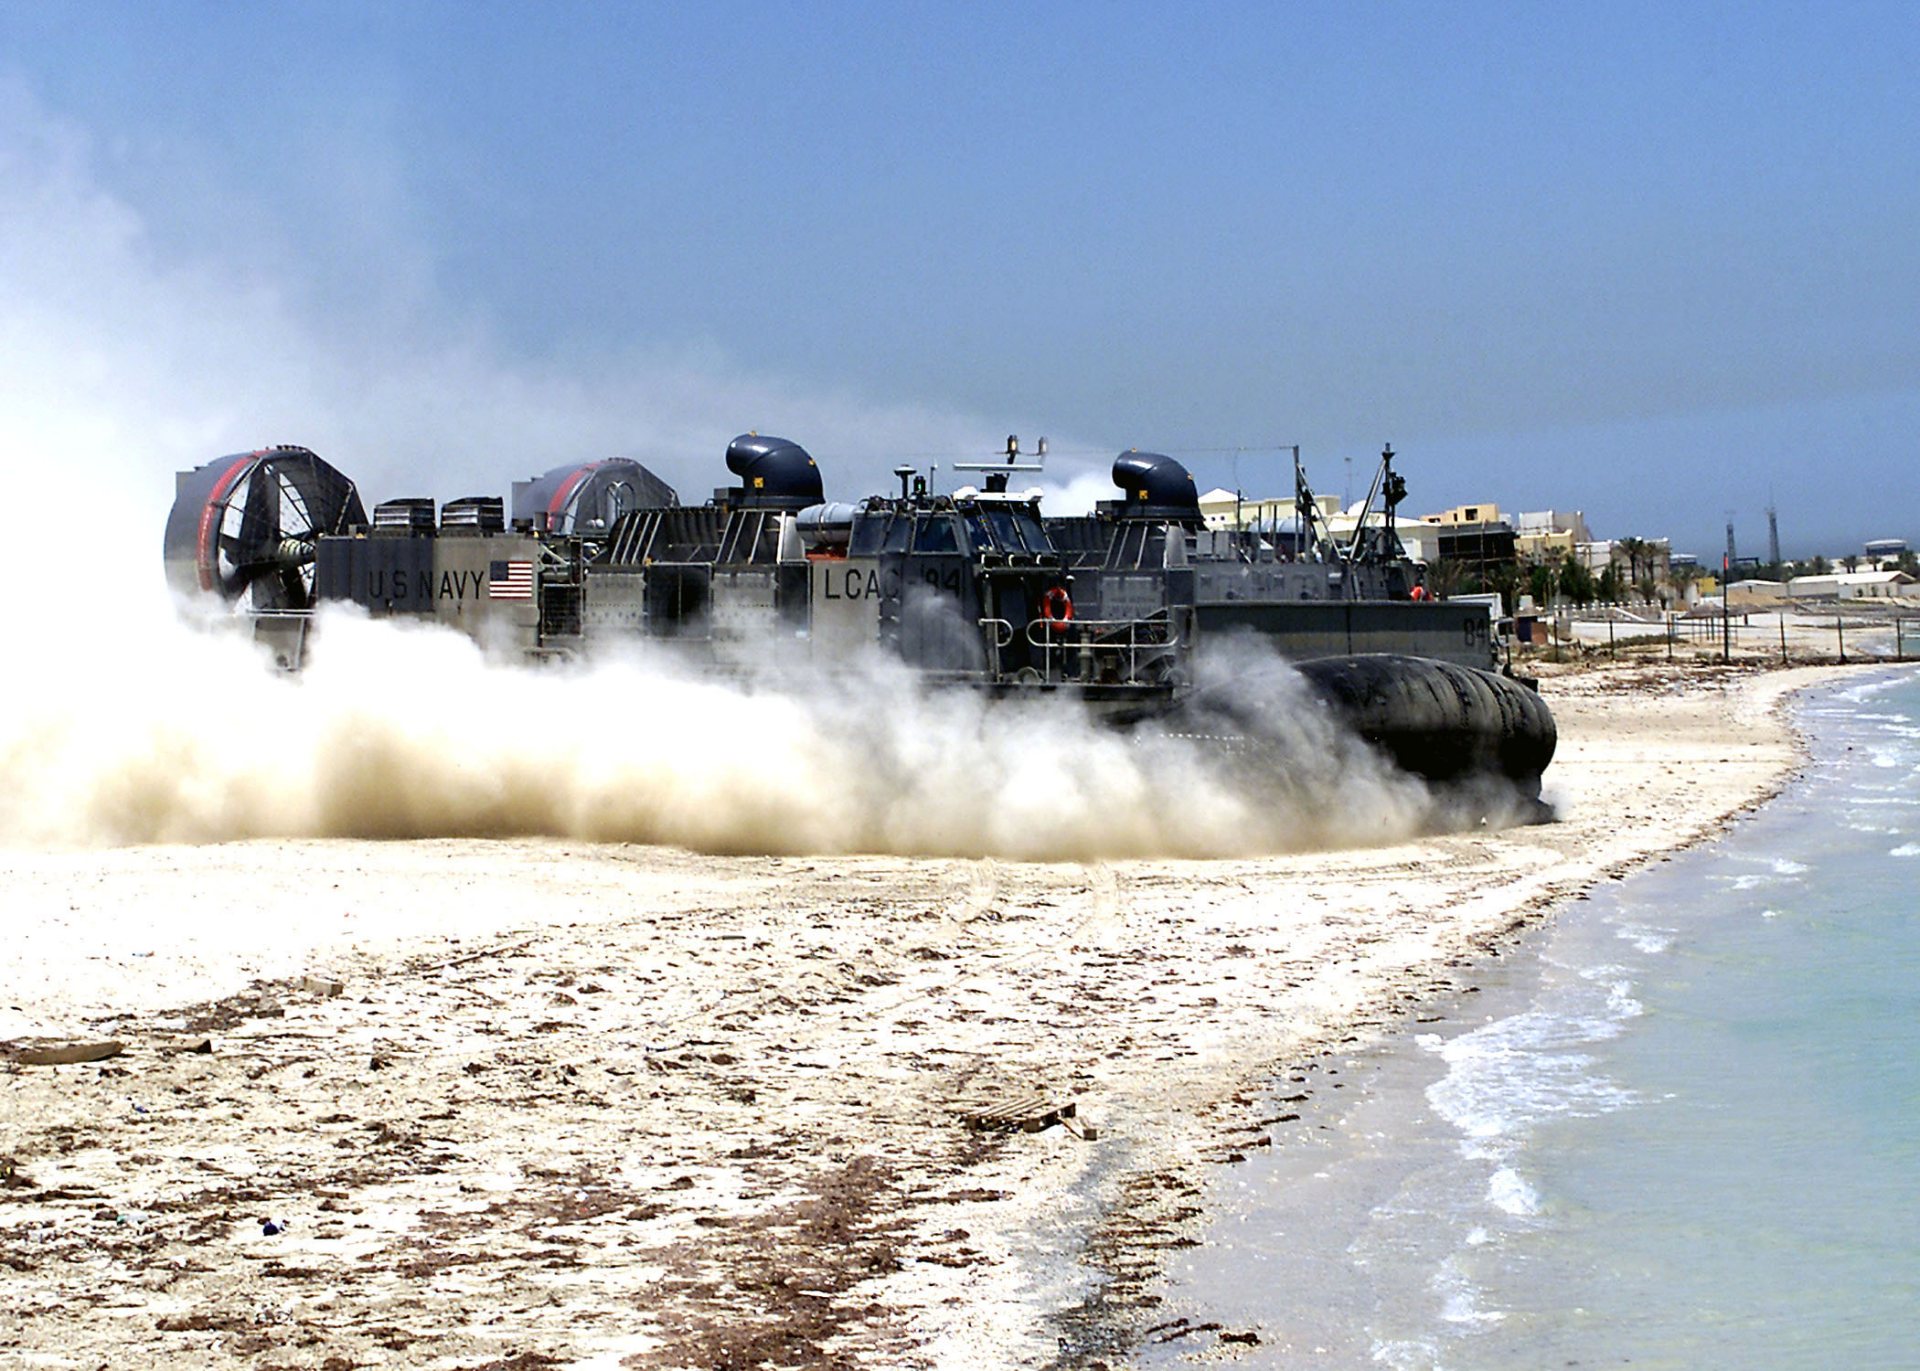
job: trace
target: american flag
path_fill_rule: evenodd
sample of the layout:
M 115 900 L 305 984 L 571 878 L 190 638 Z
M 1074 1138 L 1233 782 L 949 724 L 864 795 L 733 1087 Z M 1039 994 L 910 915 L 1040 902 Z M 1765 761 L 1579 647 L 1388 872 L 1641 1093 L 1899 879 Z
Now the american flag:
M 529 561 L 491 561 L 489 573 L 489 598 L 499 600 L 531 600 L 533 596 L 533 563 Z

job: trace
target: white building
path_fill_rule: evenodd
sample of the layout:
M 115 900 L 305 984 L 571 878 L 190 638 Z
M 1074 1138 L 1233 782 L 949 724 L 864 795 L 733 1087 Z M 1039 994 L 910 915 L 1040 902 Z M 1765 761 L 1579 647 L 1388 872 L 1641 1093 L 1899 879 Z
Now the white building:
M 1575 555 L 1587 570 L 1597 576 L 1611 566 L 1623 577 L 1631 575 L 1635 568 L 1622 540 L 1593 540 L 1575 544 Z M 1670 581 L 1670 539 L 1659 538 L 1642 540 L 1643 545 L 1639 555 L 1638 571 L 1658 584 Z
M 1787 599 L 1789 592 L 1787 585 L 1782 582 L 1759 579 L 1745 579 L 1730 582 L 1725 588 L 1725 600 L 1736 609 L 1749 608 L 1769 608 L 1779 605 Z
M 1787 582 L 1787 593 L 1791 599 L 1815 599 L 1908 598 L 1920 596 L 1920 581 L 1906 573 L 1896 570 L 1849 572 L 1796 576 Z
M 1396 530 L 1407 556 L 1414 560 L 1431 564 L 1438 560 L 1438 530 L 1432 526 L 1417 522 L 1397 524 Z
M 1216 488 L 1199 495 L 1198 504 L 1205 524 L 1209 529 L 1270 528 L 1292 521 L 1296 515 L 1296 504 L 1293 498 L 1249 497 L 1225 488 Z M 1322 519 L 1337 530 L 1343 525 L 1350 531 L 1357 519 L 1342 514 L 1338 497 L 1318 496 L 1314 501 Z
M 1582 511 L 1547 510 L 1518 513 L 1513 520 L 1516 535 L 1520 537 L 1542 537 L 1555 534 L 1569 535 L 1575 544 L 1593 541 Z

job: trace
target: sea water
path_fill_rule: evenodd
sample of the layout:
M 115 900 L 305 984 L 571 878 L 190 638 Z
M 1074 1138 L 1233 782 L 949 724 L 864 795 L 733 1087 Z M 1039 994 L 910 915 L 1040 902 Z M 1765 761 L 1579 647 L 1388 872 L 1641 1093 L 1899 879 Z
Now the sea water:
M 1814 760 L 1787 792 L 1722 838 L 1576 901 L 1475 978 L 1475 992 L 1437 1002 L 1393 1042 L 1293 1073 L 1275 1092 L 1312 1090 L 1275 1129 L 1273 1150 L 1221 1174 L 1212 1231 L 1173 1268 L 1167 1320 L 1137 1351 L 1136 1364 L 1166 1365 L 1213 1344 L 1206 1323 L 1257 1336 L 1240 1365 L 1429 1368 L 1661 1367 L 1920 1368 L 1920 678 L 1907 673 L 1824 690 L 1797 706 Z

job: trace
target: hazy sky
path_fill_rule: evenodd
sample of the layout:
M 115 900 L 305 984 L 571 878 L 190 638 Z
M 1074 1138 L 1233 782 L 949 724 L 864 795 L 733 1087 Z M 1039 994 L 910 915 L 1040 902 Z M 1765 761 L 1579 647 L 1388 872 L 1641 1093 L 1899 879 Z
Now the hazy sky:
M 897 458 L 985 454 L 1011 433 L 1052 435 L 1057 478 L 1103 488 L 1111 453 L 1133 444 L 1180 453 L 1204 485 L 1282 486 L 1275 445 L 1298 443 L 1323 489 L 1334 492 L 1389 439 L 1403 456 L 1417 512 L 1471 500 L 1584 509 L 1597 534 L 1661 536 L 1716 561 L 1731 510 L 1744 552 L 1763 552 L 1770 495 L 1789 555 L 1920 533 L 1920 9 L 1912 5 L 1027 5 L 29 4 L 0 0 L 0 349 L 0 451 L 9 463 L 110 453 L 162 521 L 173 466 L 274 441 L 307 442 L 359 478 L 369 497 L 492 489 L 565 458 L 638 455 L 696 500 L 722 482 L 725 439 L 753 427 L 808 444 L 840 497 L 880 488 Z

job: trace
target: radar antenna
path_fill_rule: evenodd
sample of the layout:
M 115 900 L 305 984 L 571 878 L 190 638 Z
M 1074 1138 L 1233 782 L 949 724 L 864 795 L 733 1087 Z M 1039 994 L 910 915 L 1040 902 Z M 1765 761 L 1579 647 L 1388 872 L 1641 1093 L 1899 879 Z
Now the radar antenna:
M 1018 435 L 1008 435 L 1002 461 L 955 462 L 955 471 L 976 471 L 985 473 L 985 489 L 992 493 L 1004 493 L 1008 488 L 1011 473 L 1017 471 L 1042 471 L 1047 450 L 1047 440 L 1044 436 L 1038 439 L 1035 451 L 1031 454 L 1023 454 L 1020 449 Z M 1023 455 L 1030 455 L 1034 460 L 1025 463 L 1019 460 Z

